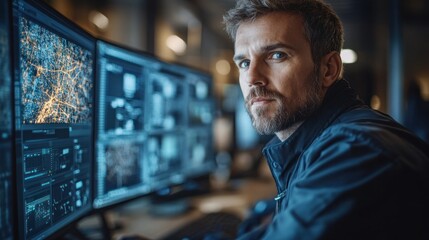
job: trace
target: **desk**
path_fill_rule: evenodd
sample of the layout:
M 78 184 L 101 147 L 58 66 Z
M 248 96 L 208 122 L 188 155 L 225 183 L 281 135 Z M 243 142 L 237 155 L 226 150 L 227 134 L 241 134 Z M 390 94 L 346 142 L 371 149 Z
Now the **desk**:
M 107 212 L 107 218 L 109 222 L 119 221 L 124 226 L 121 230 L 114 232 L 114 240 L 123 235 L 139 235 L 151 239 L 158 239 L 200 217 L 205 213 L 219 211 L 228 211 L 233 212 L 242 217 L 246 216 L 248 210 L 257 200 L 273 198 L 276 194 L 275 184 L 271 178 L 259 178 L 257 179 L 234 180 L 230 184 L 235 190 L 218 190 L 208 194 L 194 197 L 190 199 L 193 208 L 181 215 L 169 217 L 160 217 L 149 214 L 150 204 L 148 200 L 143 199 L 131 202 L 119 208 Z

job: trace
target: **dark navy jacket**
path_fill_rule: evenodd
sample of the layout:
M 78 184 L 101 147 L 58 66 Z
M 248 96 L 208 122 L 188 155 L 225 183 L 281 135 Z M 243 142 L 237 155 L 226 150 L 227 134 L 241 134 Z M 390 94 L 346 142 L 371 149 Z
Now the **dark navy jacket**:
M 345 80 L 338 80 L 328 91 L 320 109 L 300 126 L 290 138 L 283 142 L 276 137 L 267 144 L 263 151 L 270 167 L 278 189 L 277 204 L 278 209 L 271 223 L 266 227 L 243 236 L 243 239 L 396 239 L 429 239 L 429 146 L 386 115 L 371 109 L 361 102 Z

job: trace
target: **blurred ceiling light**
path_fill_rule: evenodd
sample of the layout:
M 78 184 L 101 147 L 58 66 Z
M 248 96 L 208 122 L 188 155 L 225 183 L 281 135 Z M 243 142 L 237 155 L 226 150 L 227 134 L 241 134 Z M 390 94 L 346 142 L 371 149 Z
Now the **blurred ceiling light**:
M 371 99 L 370 105 L 372 106 L 370 107 L 376 110 L 380 110 L 381 105 L 381 101 L 379 97 L 380 96 L 374 95 L 373 95 Z
M 176 35 L 170 35 L 166 40 L 166 44 L 168 48 L 169 48 L 178 55 L 182 55 L 185 53 L 187 46 L 184 40 L 179 37 Z
M 107 29 L 107 28 L 109 24 L 109 20 L 105 15 L 98 11 L 91 11 L 89 15 L 89 19 L 98 29 L 103 30 Z
M 224 75 L 228 75 L 230 72 L 231 68 L 230 64 L 227 60 L 223 59 L 217 61 L 216 66 L 216 70 L 219 74 Z
M 429 101 L 429 78 L 427 77 L 421 77 L 423 78 L 419 78 L 418 81 L 420 85 L 422 98 L 426 101 Z
M 343 49 L 340 54 L 341 58 L 343 62 L 343 63 L 348 64 L 355 63 L 357 60 L 357 55 L 355 51 L 351 49 Z

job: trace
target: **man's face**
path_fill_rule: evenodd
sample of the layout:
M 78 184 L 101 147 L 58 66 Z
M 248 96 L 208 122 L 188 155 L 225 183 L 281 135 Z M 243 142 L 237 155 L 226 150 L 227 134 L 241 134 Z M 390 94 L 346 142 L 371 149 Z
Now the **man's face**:
M 261 16 L 254 21 L 244 22 L 239 26 L 236 35 L 234 60 L 239 69 L 240 77 L 240 84 L 245 100 L 247 110 L 257 131 L 263 134 L 272 134 L 286 129 L 295 123 L 303 120 L 313 113 L 320 104 L 324 95 L 319 78 L 319 72 L 312 59 L 310 46 L 304 34 L 303 20 L 300 16 L 283 12 L 274 12 Z

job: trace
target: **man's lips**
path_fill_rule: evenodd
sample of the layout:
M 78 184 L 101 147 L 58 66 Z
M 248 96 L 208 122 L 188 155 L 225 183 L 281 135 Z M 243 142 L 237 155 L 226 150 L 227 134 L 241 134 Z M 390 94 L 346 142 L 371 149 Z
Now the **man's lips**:
M 262 97 L 254 97 L 256 98 L 252 98 L 250 101 L 251 106 L 252 105 L 259 104 L 264 104 L 274 100 L 274 99 Z

